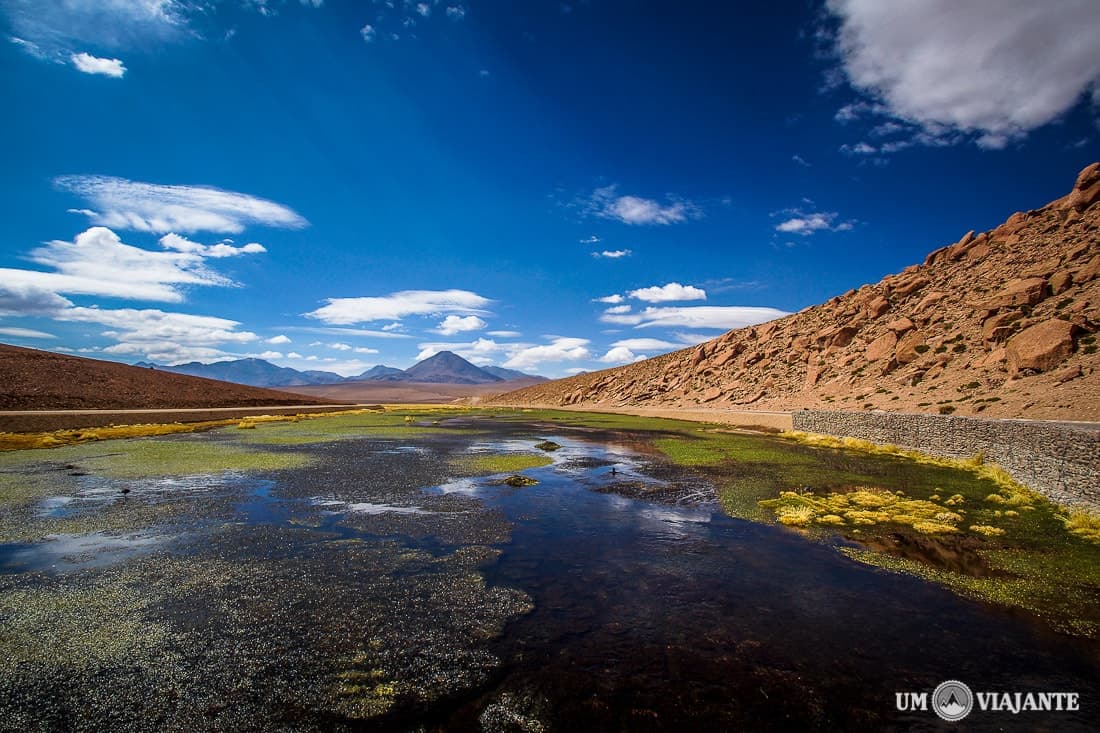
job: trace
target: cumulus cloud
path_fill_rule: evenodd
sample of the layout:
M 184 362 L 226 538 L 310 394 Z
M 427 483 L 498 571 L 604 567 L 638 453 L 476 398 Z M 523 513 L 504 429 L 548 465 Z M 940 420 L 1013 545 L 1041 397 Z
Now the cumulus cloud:
M 618 364 L 632 363 L 646 358 L 644 355 L 637 355 L 629 348 L 622 346 L 615 346 L 610 349 L 602 356 L 598 360 L 603 363 Z
M 954 132 L 966 133 L 984 147 L 997 148 L 1059 118 L 1091 92 L 1094 103 L 1100 95 L 1100 58 L 1095 41 L 1100 35 L 1100 5 L 1094 0 L 1049 0 L 1040 4 L 1029 0 L 913 0 L 903 3 L 886 3 L 875 0 L 827 0 L 827 8 L 841 23 L 834 44 L 850 84 L 881 105 L 890 116 L 918 125 L 928 135 L 921 143 Z M 850 122 L 866 110 L 851 105 L 838 112 L 837 119 Z
M 535 369 L 542 363 L 559 363 L 565 361 L 573 361 L 591 358 L 591 353 L 587 347 L 589 343 L 589 339 L 564 337 L 553 337 L 549 344 L 521 347 L 512 352 L 508 360 L 504 362 L 503 367 L 521 370 Z
M 376 30 L 371 24 L 365 24 L 360 30 L 360 34 L 365 42 L 370 43 L 374 41 L 377 35 Z
M 600 317 L 602 322 L 624 325 L 630 325 L 637 328 L 660 327 L 706 328 L 726 330 L 754 325 L 789 315 L 784 311 L 767 307 L 729 306 L 684 306 L 680 307 L 648 307 L 637 313 L 621 315 L 605 314 Z
M 847 231 L 852 229 L 854 225 L 852 221 L 837 221 L 839 216 L 837 212 L 806 212 L 795 209 L 785 211 L 787 217 L 775 227 L 776 231 L 808 236 L 820 231 Z
M 616 184 L 596 189 L 586 204 L 586 210 L 599 217 L 616 220 L 629 225 L 665 225 L 682 222 L 690 218 L 697 218 L 700 213 L 699 208 L 687 201 L 673 200 L 663 203 L 656 200 L 629 195 L 618 195 Z
M 55 185 L 87 200 L 96 209 L 76 209 L 72 211 L 88 216 L 94 223 L 113 228 L 161 233 L 174 232 L 197 232 L 240 233 L 248 224 L 295 229 L 308 226 L 308 222 L 293 210 L 281 204 L 249 195 L 205 186 L 167 185 L 144 183 L 115 177 L 78 175 L 55 178 Z
M 439 334 L 448 336 L 463 332 L 477 331 L 485 328 L 487 324 L 484 320 L 476 316 L 464 316 L 449 315 L 441 322 L 440 322 L 435 330 Z
M 280 334 L 266 340 L 266 343 L 274 345 L 281 345 L 291 343 L 291 339 L 285 335 Z
M 334 325 L 347 325 L 384 320 L 398 320 L 409 315 L 440 315 L 450 313 L 473 315 L 483 315 L 487 313 L 485 309 L 492 301 L 471 291 L 453 289 L 441 291 L 417 290 L 395 292 L 387 296 L 378 296 L 347 298 L 328 298 L 324 306 L 303 315 Z
M 706 300 L 706 292 L 702 289 L 690 285 L 686 286 L 676 282 L 672 282 L 662 286 L 653 286 L 629 291 L 628 295 L 633 298 L 649 302 L 659 302 L 701 300 Z
M 626 304 L 624 305 L 610 306 L 604 310 L 604 313 L 617 314 L 629 313 L 632 309 L 632 305 Z
M 600 258 L 617 259 L 626 257 L 632 254 L 632 250 L 628 249 L 623 249 L 619 250 L 605 250 L 592 253 L 593 257 Z
M 595 299 L 594 302 L 598 302 L 612 304 L 617 304 L 622 303 L 625 299 L 623 295 L 619 294 L 612 294 L 614 295 L 605 296 Z
M 266 253 L 266 249 L 263 245 L 254 242 L 237 247 L 227 242 L 221 242 L 211 245 L 205 245 L 194 242 L 174 233 L 169 233 L 160 239 L 159 243 L 166 249 L 195 254 L 202 257 L 217 258 L 235 257 L 244 254 L 251 254 Z
M 541 364 L 590 359 L 592 355 L 588 348 L 588 339 L 554 336 L 547 336 L 548 342 L 542 344 L 520 343 L 502 343 L 486 338 L 480 338 L 468 343 L 421 343 L 417 359 L 422 360 L 443 351 L 451 351 L 478 365 L 487 365 L 496 363 L 505 357 L 502 367 L 523 370 L 535 369 Z
M 126 68 L 122 61 L 116 58 L 99 58 L 84 52 L 70 55 L 70 59 L 74 67 L 83 73 L 108 76 L 116 78 L 122 78 L 126 72 Z

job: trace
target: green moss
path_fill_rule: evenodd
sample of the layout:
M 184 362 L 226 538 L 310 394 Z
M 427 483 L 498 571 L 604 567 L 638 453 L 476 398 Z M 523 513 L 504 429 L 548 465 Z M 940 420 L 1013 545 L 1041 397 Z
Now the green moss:
M 536 444 L 534 447 L 544 451 L 551 452 L 556 451 L 562 448 L 562 446 L 555 442 L 547 440 Z
M 459 456 L 452 459 L 452 469 L 464 475 L 485 475 L 505 473 L 515 473 L 525 470 L 551 464 L 552 460 L 548 456 L 528 453 L 479 453 Z

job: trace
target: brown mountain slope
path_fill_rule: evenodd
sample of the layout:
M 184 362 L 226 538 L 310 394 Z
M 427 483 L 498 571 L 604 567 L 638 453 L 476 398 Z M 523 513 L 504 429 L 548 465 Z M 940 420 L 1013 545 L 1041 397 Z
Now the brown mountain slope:
M 329 400 L 169 373 L 157 370 L 0 344 L 0 410 L 149 409 L 331 404 Z
M 923 263 L 771 323 L 732 331 L 701 345 L 634 364 L 537 385 L 500 396 L 498 403 L 517 404 L 783 410 L 806 408 L 932 412 L 1049 419 L 1100 420 L 1100 356 L 1096 332 L 1100 327 L 1100 163 L 1082 170 L 1072 193 L 1038 210 L 1013 214 L 1003 225 L 932 252 Z

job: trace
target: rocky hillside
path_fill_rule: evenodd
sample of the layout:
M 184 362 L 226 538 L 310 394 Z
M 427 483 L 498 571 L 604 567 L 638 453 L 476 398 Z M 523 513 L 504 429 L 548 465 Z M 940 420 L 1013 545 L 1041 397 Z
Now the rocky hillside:
M 0 410 L 164 409 L 322 404 L 332 404 L 333 400 L 295 394 L 164 372 L 159 370 L 0 344 Z
M 992 231 L 965 234 L 959 241 L 931 252 L 923 263 L 784 318 L 754 327 L 735 330 L 698 346 L 630 365 L 537 385 L 501 396 L 501 404 L 741 409 L 865 409 L 1047 419 L 1100 420 L 1100 356 L 1096 332 L 1100 329 L 1100 163 L 1083 169 L 1071 193 L 1038 210 L 1017 213 Z

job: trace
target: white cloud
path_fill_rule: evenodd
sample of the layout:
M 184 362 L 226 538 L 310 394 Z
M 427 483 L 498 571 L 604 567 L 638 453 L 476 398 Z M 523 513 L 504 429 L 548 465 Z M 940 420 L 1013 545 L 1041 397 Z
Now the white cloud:
M 185 0 L 3 0 L 0 9 L 7 17 L 15 36 L 37 46 L 45 58 L 67 57 L 75 45 L 90 45 L 106 48 L 124 48 L 149 45 L 156 42 L 180 39 L 193 34 L 187 23 L 189 12 L 202 12 L 203 5 Z
M 446 15 L 453 20 L 460 20 L 466 16 L 466 9 L 461 5 L 456 5 L 446 7 Z
M 594 244 L 598 243 L 603 240 L 598 237 L 594 235 L 579 240 L 580 243 L 585 244 Z
M 878 149 L 866 142 L 860 142 L 854 145 L 845 144 L 840 147 L 840 152 L 851 155 L 869 155 L 877 153 Z
M 622 303 L 625 299 L 623 295 L 619 294 L 614 294 L 612 295 L 606 296 L 594 299 L 594 302 L 598 302 L 612 304 L 617 304 Z
M 304 315 L 333 325 L 347 325 L 374 321 L 399 319 L 411 315 L 438 315 L 449 313 L 485 315 L 485 309 L 492 301 L 471 291 L 453 289 L 442 291 L 415 290 L 396 292 L 386 296 L 326 299 L 326 305 Z
M 820 231 L 847 231 L 852 229 L 854 225 L 851 221 L 837 221 L 838 212 L 805 212 L 795 209 L 785 211 L 788 218 L 776 225 L 775 229 L 780 232 L 798 234 L 802 236 L 808 236 Z
M 555 363 L 587 359 L 591 357 L 591 353 L 588 348 L 589 340 L 580 338 L 558 337 L 553 337 L 550 344 L 522 347 L 512 352 L 509 359 L 503 363 L 503 367 L 522 370 L 533 369 L 544 363 Z
M 367 347 L 356 347 L 352 350 L 356 353 L 363 354 L 375 354 L 379 353 L 379 350 Z
M 52 289 L 30 280 L 20 280 L 18 274 L 26 271 L 0 268 L 0 315 L 39 316 L 50 316 L 72 305 L 70 301 L 59 295 Z
M 591 253 L 594 257 L 601 258 L 617 259 L 632 255 L 632 250 L 628 249 L 622 249 L 620 250 L 605 250 Z
M 73 210 L 91 217 L 93 223 L 115 228 L 161 233 L 202 231 L 226 233 L 239 233 L 249 224 L 295 229 L 309 226 L 305 219 L 288 207 L 262 198 L 205 186 L 165 185 L 138 182 L 108 176 L 63 176 L 55 179 L 56 186 L 75 193 L 93 204 L 98 210 L 87 209 Z
M 979 145 L 997 148 L 1059 118 L 1091 91 L 1095 100 L 1100 88 L 1100 57 L 1095 39 L 1100 38 L 1100 4 L 1093 0 L 1050 0 L 1040 3 L 1029 0 L 911 0 L 902 4 L 873 0 L 828 0 L 827 7 L 841 22 L 835 45 L 850 83 L 884 105 L 890 116 L 918 125 L 933 139 L 954 131 L 976 136 Z M 855 119 L 863 110 L 855 107 L 837 113 L 837 120 Z
M 600 317 L 602 322 L 624 325 L 631 325 L 638 328 L 661 327 L 707 328 L 729 330 L 758 324 L 788 315 L 785 311 L 767 307 L 729 306 L 685 306 L 681 307 L 648 307 L 638 313 L 622 315 L 605 314 Z
M 611 306 L 604 310 L 604 313 L 615 314 L 622 314 L 631 312 L 632 306 L 628 304 L 623 305 Z
M 15 338 L 48 339 L 53 339 L 57 337 L 52 334 L 32 329 L 14 327 L 2 327 L 0 330 L 0 336 L 5 336 Z
M 353 348 L 349 344 L 338 342 L 328 344 L 329 348 L 340 351 L 349 351 Z
M 499 362 L 501 357 L 507 357 L 501 366 L 522 370 L 535 369 L 539 364 L 587 359 L 591 357 L 591 353 L 587 347 L 589 343 L 588 339 L 554 336 L 547 336 L 548 343 L 542 344 L 518 343 L 500 343 L 492 339 L 483 338 L 467 343 L 428 342 L 419 344 L 420 350 L 416 358 L 422 360 L 443 351 L 451 351 L 478 365 L 487 365 Z
M 285 335 L 281 334 L 266 340 L 266 343 L 274 345 L 280 345 L 287 344 L 291 343 L 291 339 Z
M 232 286 L 234 282 L 207 268 L 202 255 L 176 251 L 161 252 L 147 250 L 124 243 L 112 230 L 101 227 L 93 227 L 77 235 L 73 242 L 53 240 L 30 252 L 29 259 L 34 262 L 52 268 L 53 272 L 0 268 L 0 274 L 7 292 L 38 290 L 40 299 L 43 292 L 106 296 L 131 299 L 179 302 L 183 300 L 182 286 Z
M 395 332 L 391 330 L 383 330 L 337 327 L 317 327 L 283 326 L 284 330 L 315 334 L 326 334 L 346 337 L 355 336 L 389 339 L 406 339 L 413 338 L 409 334 Z
M 275 359 L 280 359 L 284 357 L 283 352 L 273 351 L 265 351 L 256 356 L 258 357 L 256 358 L 268 360 Z
M 638 361 L 646 358 L 645 356 L 636 354 L 629 348 L 622 346 L 617 346 L 608 350 L 603 356 L 599 357 L 599 361 L 606 363 L 617 364 L 623 364 Z
M 800 156 L 796 154 L 792 156 L 792 161 L 804 167 L 811 167 L 811 164 L 804 159 Z
M 652 338 L 632 338 L 617 341 L 611 344 L 614 347 L 620 347 L 630 349 L 634 351 L 668 351 L 683 348 L 684 344 L 679 344 Z
M 371 24 L 365 24 L 360 30 L 360 34 L 365 42 L 370 43 L 374 41 L 377 35 L 376 30 Z
M 682 222 L 689 218 L 699 218 L 699 208 L 689 202 L 676 200 L 663 204 L 655 200 L 629 195 L 617 195 L 617 186 L 612 185 L 596 189 L 586 204 L 586 209 L 591 213 L 601 217 L 616 220 L 629 225 L 665 225 Z
M 427 2 L 421 2 L 416 5 L 416 12 L 423 17 L 428 17 L 431 13 L 431 7 Z
M 99 58 L 84 52 L 70 55 L 70 59 L 74 67 L 83 73 L 108 76 L 121 79 L 127 70 L 122 61 L 116 58 Z
M 476 316 L 464 316 L 449 315 L 441 322 L 440 322 L 435 330 L 438 334 L 449 336 L 459 333 L 481 330 L 487 326 L 487 322 Z
M 237 330 L 239 322 L 222 318 L 163 311 L 154 309 L 102 309 L 94 307 L 72 307 L 55 315 L 56 320 L 99 324 L 108 327 L 103 336 L 114 339 L 116 343 L 103 349 L 103 353 L 137 355 L 159 362 L 171 364 L 194 360 L 207 360 L 227 357 L 226 352 L 219 348 L 221 344 L 242 344 L 257 341 L 259 336 L 250 332 Z
M 450 351 L 476 364 L 483 365 L 492 364 L 497 356 L 508 353 L 512 349 L 520 348 L 524 345 L 512 344 L 501 344 L 492 339 L 479 338 L 472 342 L 466 343 L 451 343 L 429 342 L 419 344 L 420 351 L 416 357 L 417 361 L 428 358 L 442 351 Z
M 494 337 L 503 338 L 514 338 L 519 337 L 523 334 L 517 331 L 505 330 L 499 330 L 495 331 L 488 331 L 487 334 Z
M 209 246 L 194 242 L 174 233 L 168 233 L 159 240 L 162 247 L 181 252 L 197 254 L 202 257 L 217 258 L 235 257 L 244 254 L 255 254 L 268 252 L 263 245 L 254 242 L 238 247 L 226 242 L 220 242 Z
M 648 302 L 662 302 L 696 300 L 706 300 L 706 292 L 702 289 L 690 285 L 686 286 L 674 282 L 661 286 L 654 286 L 633 290 L 628 293 L 630 297 Z

